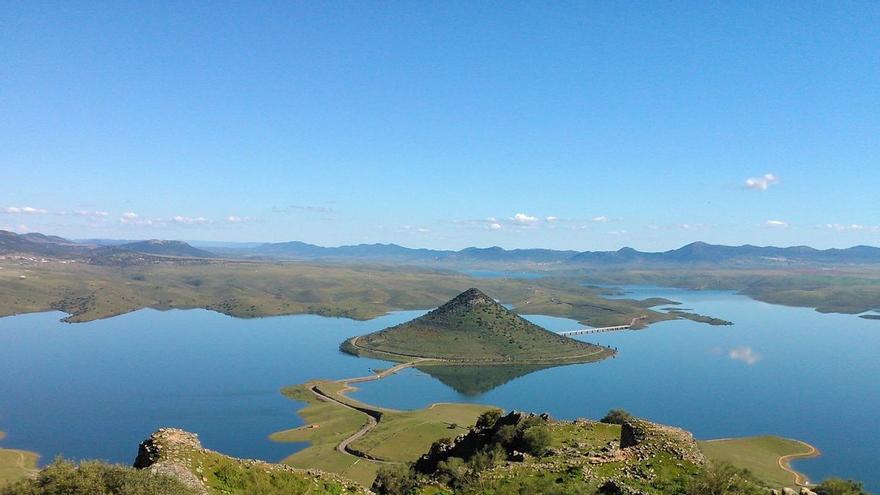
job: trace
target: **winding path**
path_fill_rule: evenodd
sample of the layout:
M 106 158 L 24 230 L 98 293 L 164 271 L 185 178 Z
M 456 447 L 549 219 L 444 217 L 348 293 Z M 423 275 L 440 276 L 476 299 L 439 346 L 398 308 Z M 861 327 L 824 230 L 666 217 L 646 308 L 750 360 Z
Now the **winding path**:
M 366 376 L 342 379 L 335 381 L 345 386 L 335 394 L 329 394 L 321 391 L 318 385 L 312 385 L 309 390 L 321 401 L 331 401 L 347 409 L 364 414 L 368 417 L 368 422 L 356 432 L 340 442 L 336 448 L 338 452 L 374 462 L 386 464 L 399 464 L 399 463 L 374 457 L 350 447 L 350 445 L 377 427 L 382 415 L 382 410 L 365 407 L 359 407 L 346 403 L 333 395 L 345 396 L 345 392 L 353 390 L 352 383 L 360 383 L 379 380 L 394 374 L 402 370 L 416 365 L 422 362 L 432 360 L 427 358 L 422 358 L 399 364 L 375 374 Z

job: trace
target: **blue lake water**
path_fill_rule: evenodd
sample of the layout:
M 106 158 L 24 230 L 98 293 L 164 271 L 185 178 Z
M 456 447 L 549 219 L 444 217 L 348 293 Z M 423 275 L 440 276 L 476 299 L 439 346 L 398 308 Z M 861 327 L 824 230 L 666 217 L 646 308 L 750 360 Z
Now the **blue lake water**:
M 301 406 L 280 396 L 280 387 L 316 378 L 337 378 L 359 375 L 387 363 L 344 355 L 336 348 L 343 339 L 408 320 L 422 312 L 399 312 L 366 322 L 310 316 L 296 316 L 243 320 L 201 310 L 163 312 L 144 310 L 107 320 L 80 324 L 60 324 L 60 312 L 0 318 L 0 429 L 9 433 L 2 445 L 37 451 L 47 460 L 57 454 L 78 458 L 99 458 L 128 463 L 134 459 L 137 443 L 159 426 L 177 426 L 199 433 L 205 446 L 237 456 L 279 460 L 303 446 L 269 442 L 269 433 L 302 424 L 295 412 Z M 546 411 L 559 418 L 598 417 L 610 408 L 621 407 L 653 420 L 686 428 L 702 439 L 762 434 L 777 434 L 802 439 L 822 449 L 824 456 L 794 465 L 814 479 L 836 475 L 864 480 L 873 491 L 880 491 L 880 474 L 876 470 L 876 453 L 880 448 L 880 424 L 873 418 L 880 405 L 880 322 L 844 315 L 824 315 L 809 309 L 769 305 L 725 292 L 696 292 L 652 287 L 627 289 L 631 298 L 658 296 L 676 300 L 697 312 L 733 321 L 735 326 L 718 327 L 682 320 L 654 324 L 648 330 L 589 335 L 582 339 L 619 348 L 618 357 L 599 363 L 552 368 L 528 374 L 480 395 L 462 394 L 418 370 L 409 370 L 379 382 L 365 383 L 354 396 L 365 401 L 398 408 L 413 408 L 444 401 L 478 402 L 523 410 Z M 577 328 L 575 321 L 532 315 L 531 320 L 555 331 Z

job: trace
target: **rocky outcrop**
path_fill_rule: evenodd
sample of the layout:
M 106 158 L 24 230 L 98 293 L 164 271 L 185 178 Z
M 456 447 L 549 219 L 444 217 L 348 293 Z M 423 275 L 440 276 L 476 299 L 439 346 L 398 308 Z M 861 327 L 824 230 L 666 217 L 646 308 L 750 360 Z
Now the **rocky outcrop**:
M 539 421 L 546 422 L 550 420 L 550 416 L 546 413 L 538 415 L 537 414 L 512 411 L 506 415 L 498 417 L 493 424 L 473 427 L 468 433 L 459 436 L 454 439 L 445 439 L 434 443 L 428 453 L 421 456 L 415 463 L 415 471 L 425 474 L 430 474 L 436 470 L 439 463 L 453 457 L 468 459 L 486 445 L 495 441 L 496 435 L 505 426 L 522 427 L 526 421 Z M 528 457 L 524 453 L 513 450 L 508 452 L 508 460 L 516 462 L 522 462 Z
M 345 478 L 315 470 L 304 470 L 281 464 L 275 464 L 257 460 L 230 457 L 204 448 L 196 434 L 173 428 L 161 428 L 139 445 L 138 453 L 133 466 L 138 469 L 148 469 L 154 472 L 177 478 L 199 495 L 211 495 L 223 493 L 223 489 L 212 485 L 209 476 L 209 465 L 241 470 L 242 472 L 261 473 L 272 476 L 288 476 L 308 481 L 311 485 L 328 487 L 327 493 L 345 493 L 355 495 L 371 495 L 372 492 Z
M 706 460 L 692 434 L 684 430 L 678 428 L 660 425 L 639 419 L 633 419 L 625 422 L 621 427 L 620 447 L 636 458 L 642 460 L 646 460 L 660 452 L 665 452 L 678 459 L 700 465 L 705 464 Z
M 136 469 L 148 469 L 154 473 L 166 475 L 179 479 L 183 483 L 199 495 L 209 495 L 208 489 L 200 478 L 193 473 L 184 454 L 185 451 L 204 450 L 196 434 L 173 428 L 164 428 L 155 432 L 138 446 L 138 454 L 133 465 Z

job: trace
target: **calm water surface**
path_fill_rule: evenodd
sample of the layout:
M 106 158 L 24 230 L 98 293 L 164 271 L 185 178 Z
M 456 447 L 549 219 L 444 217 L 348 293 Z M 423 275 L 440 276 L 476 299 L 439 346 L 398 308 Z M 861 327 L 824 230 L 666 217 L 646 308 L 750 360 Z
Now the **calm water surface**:
M 235 455 L 278 461 L 303 446 L 268 442 L 269 433 L 303 424 L 294 412 L 302 406 L 279 395 L 279 388 L 315 378 L 338 378 L 358 375 L 387 363 L 344 355 L 336 349 L 341 340 L 407 320 L 422 312 L 400 312 L 367 322 L 309 316 L 240 320 L 202 310 L 164 312 L 145 310 L 106 320 L 82 324 L 60 324 L 60 312 L 0 318 L 0 428 L 9 434 L 3 445 L 38 451 L 47 459 L 59 453 L 73 458 L 99 458 L 128 463 L 134 459 L 137 443 L 159 426 L 176 426 L 198 432 L 206 446 Z M 735 322 L 732 327 L 714 327 L 684 320 L 659 323 L 646 330 L 584 336 L 587 340 L 619 348 L 618 357 L 600 363 L 554 368 L 531 373 L 480 395 L 464 395 L 415 369 L 381 381 L 363 384 L 356 398 L 392 407 L 413 408 L 441 401 L 477 402 L 524 410 L 547 411 L 559 418 L 598 417 L 611 407 L 621 407 L 656 421 L 685 427 L 701 438 L 778 434 L 806 440 L 824 451 L 823 457 L 795 464 L 814 479 L 837 475 L 865 480 L 873 491 L 880 491 L 875 454 L 880 448 L 880 427 L 873 417 L 880 406 L 880 360 L 880 322 L 842 315 L 823 315 L 808 309 L 773 306 L 724 292 L 697 292 L 653 288 L 629 288 L 630 297 L 660 296 L 683 302 L 686 308 Z M 568 319 L 533 315 L 532 320 L 555 331 L 579 327 Z

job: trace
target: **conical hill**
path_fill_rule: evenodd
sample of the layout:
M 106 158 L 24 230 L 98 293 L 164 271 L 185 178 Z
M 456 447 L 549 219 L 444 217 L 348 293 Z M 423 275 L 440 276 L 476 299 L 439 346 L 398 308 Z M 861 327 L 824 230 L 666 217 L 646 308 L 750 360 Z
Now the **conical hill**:
M 420 317 L 405 323 L 350 340 L 343 344 L 342 349 L 354 354 L 405 361 L 422 357 L 455 362 L 556 364 L 593 361 L 607 357 L 613 353 L 610 349 L 578 341 L 547 330 L 526 320 L 477 289 L 473 288 L 460 294 L 448 302 Z

